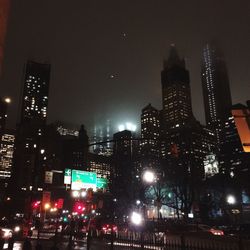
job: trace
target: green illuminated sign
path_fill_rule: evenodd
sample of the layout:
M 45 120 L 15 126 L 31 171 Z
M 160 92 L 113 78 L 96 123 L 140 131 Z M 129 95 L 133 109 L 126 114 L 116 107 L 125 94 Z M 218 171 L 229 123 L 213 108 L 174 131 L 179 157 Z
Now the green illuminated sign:
M 83 171 L 77 170 L 72 170 L 72 176 L 71 189 L 74 190 L 78 190 L 92 188 L 95 190 L 96 189 L 97 181 L 97 177 L 96 173 L 92 172 Z
M 67 169 L 66 167 L 64 174 L 64 184 L 71 184 L 71 171 L 72 173 L 71 169 Z
M 108 183 L 107 179 L 103 178 L 97 178 L 97 188 L 102 189 L 107 189 Z

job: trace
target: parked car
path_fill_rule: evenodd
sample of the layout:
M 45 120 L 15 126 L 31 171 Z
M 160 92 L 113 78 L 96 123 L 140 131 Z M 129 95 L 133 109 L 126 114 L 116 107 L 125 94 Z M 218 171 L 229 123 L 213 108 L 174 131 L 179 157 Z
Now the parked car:
M 116 225 L 112 223 L 107 223 L 109 224 L 103 224 L 102 226 L 101 233 L 104 235 L 108 235 L 109 233 L 109 236 L 112 232 L 113 229 L 113 233 L 116 234 L 117 234 L 118 230 L 117 226 Z
M 12 229 L 10 228 L 4 227 L 0 227 L 0 235 L 1 239 L 7 240 L 12 237 L 13 233 Z
M 214 228 L 204 224 L 188 224 L 186 228 L 187 232 L 190 233 L 194 233 L 202 235 L 208 235 L 223 236 L 224 234 L 224 232 L 222 230 Z

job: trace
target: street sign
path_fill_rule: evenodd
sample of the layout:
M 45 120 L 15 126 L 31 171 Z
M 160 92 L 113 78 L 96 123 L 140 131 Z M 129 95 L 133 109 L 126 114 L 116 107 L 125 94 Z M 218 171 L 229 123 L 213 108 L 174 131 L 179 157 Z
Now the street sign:
M 108 183 L 107 179 L 103 178 L 97 178 L 97 188 L 100 189 L 107 189 Z
M 71 178 L 72 170 L 71 169 L 67 169 L 66 167 L 64 174 L 64 184 L 69 184 L 70 186 L 71 182 Z
M 45 171 L 45 183 L 48 184 L 52 184 L 53 180 L 53 172 L 51 171 Z
M 72 170 L 72 176 L 71 189 L 74 190 L 78 190 L 92 188 L 94 191 L 96 188 L 97 180 L 97 176 L 96 173 L 92 172 L 83 171 L 77 170 Z

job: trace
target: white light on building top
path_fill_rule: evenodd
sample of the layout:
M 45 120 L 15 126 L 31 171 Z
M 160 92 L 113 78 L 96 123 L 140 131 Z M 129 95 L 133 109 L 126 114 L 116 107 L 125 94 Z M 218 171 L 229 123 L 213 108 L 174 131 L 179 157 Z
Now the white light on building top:
M 118 127 L 118 129 L 121 133 L 121 131 L 128 130 L 134 132 L 136 131 L 137 127 L 136 125 L 130 122 L 126 122 L 125 124 L 120 124 Z

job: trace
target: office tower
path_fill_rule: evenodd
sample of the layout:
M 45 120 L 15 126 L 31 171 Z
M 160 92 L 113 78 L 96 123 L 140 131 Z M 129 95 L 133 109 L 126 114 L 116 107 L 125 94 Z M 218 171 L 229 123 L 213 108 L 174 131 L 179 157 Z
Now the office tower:
M 95 172 L 97 174 L 97 178 L 103 178 L 107 179 L 109 184 L 111 183 L 111 164 L 112 158 L 107 156 L 100 155 L 91 153 L 89 153 L 88 156 L 88 168 L 87 170 L 91 172 Z
M 234 118 L 235 123 L 242 145 L 244 152 L 249 153 L 250 153 L 250 104 L 248 100 L 247 102 L 247 106 L 239 104 L 238 105 L 234 105 L 232 110 L 232 114 Z
M 117 198 L 119 202 L 118 206 L 123 206 L 130 201 L 131 201 L 134 194 L 133 185 L 133 137 L 131 131 L 125 130 L 124 131 L 118 132 L 114 134 L 113 139 L 114 140 L 113 149 L 112 183 L 111 190 L 113 195 Z M 122 208 L 126 209 L 125 207 Z
M 28 121 L 37 121 L 45 124 L 47 116 L 48 100 L 49 91 L 50 73 L 50 64 L 44 64 L 31 61 L 28 61 L 25 68 L 24 84 L 23 89 L 22 102 L 21 119 L 21 123 Z
M 147 105 L 147 106 L 142 109 L 141 120 L 141 133 L 140 150 L 140 154 L 142 158 L 141 160 L 144 167 L 157 167 L 159 164 L 158 159 L 159 161 L 160 141 L 159 143 L 160 133 L 160 112 L 150 104 Z
M 221 129 L 222 139 L 220 150 L 220 154 L 219 156 L 221 172 L 224 174 L 230 175 L 232 177 L 241 173 L 246 176 L 250 174 L 250 156 L 248 152 L 248 145 L 246 140 L 249 140 L 248 136 L 249 134 L 249 126 L 246 117 L 242 116 L 242 113 L 249 114 L 249 109 L 245 105 L 239 104 L 235 104 L 237 105 L 233 105 L 231 109 L 232 115 L 223 121 Z
M 162 93 L 163 108 L 162 112 L 163 118 L 163 123 L 164 127 L 171 128 L 171 127 L 180 126 L 184 125 L 187 121 L 193 118 L 192 111 L 191 101 L 190 84 L 189 73 L 185 67 L 185 60 L 180 58 L 174 45 L 172 45 L 170 49 L 170 53 L 168 59 L 164 61 L 164 68 L 161 73 Z
M 15 139 L 15 135 L 14 131 L 12 131 L 8 130 L 2 135 L 0 147 L 0 179 L 4 179 L 4 180 L 6 183 L 5 187 L 6 186 L 8 180 L 11 176 L 13 160 L 14 145 Z
M 43 185 L 42 158 L 41 151 L 44 150 L 43 141 L 44 132 L 46 125 L 48 102 L 50 75 L 50 65 L 48 64 L 39 63 L 32 61 L 28 61 L 25 66 L 23 80 L 23 84 L 21 100 L 21 109 L 20 120 L 17 126 L 17 133 L 16 137 L 13 170 L 13 180 L 17 188 L 21 188 L 24 190 L 36 189 Z
M 90 144 L 92 144 L 92 147 L 90 149 L 93 153 L 106 156 L 111 156 L 112 154 L 113 149 L 112 148 L 112 143 L 110 142 L 111 138 L 112 129 L 111 125 L 110 120 L 106 120 L 105 125 L 97 126 L 96 124 L 94 127 L 92 135 L 90 140 L 91 140 Z
M 206 124 L 212 126 L 220 120 L 226 119 L 230 114 L 230 109 L 232 104 L 229 81 L 227 69 L 223 54 L 218 48 L 214 42 L 206 44 L 203 50 L 202 63 L 201 72 L 201 76 L 203 92 L 205 110 Z
M 86 129 L 85 129 L 84 125 L 81 125 L 81 127 L 79 131 L 79 135 L 78 137 L 70 138 L 65 138 L 63 141 L 63 160 L 62 158 L 63 164 L 63 168 L 68 168 L 80 170 L 85 170 L 86 172 L 88 165 L 88 154 L 89 150 L 88 146 L 89 144 L 89 140 Z
M 2 72 L 2 67 L 4 55 L 4 48 L 6 33 L 7 29 L 7 25 L 9 13 L 10 5 L 10 0 L 0 0 L 0 76 Z

